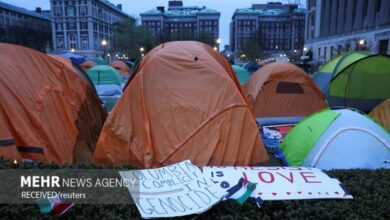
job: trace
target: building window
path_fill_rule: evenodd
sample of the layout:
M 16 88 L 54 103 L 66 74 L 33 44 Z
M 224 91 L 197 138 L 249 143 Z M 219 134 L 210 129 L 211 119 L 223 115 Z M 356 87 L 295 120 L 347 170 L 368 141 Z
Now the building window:
M 87 14 L 86 6 L 80 6 L 80 16 L 86 16 Z
M 318 48 L 318 59 L 320 59 L 321 55 L 321 48 Z
M 62 23 L 55 23 L 56 29 L 58 31 L 62 31 Z
M 334 48 L 332 45 L 330 48 L 330 58 L 333 58 L 334 54 Z
M 376 12 L 380 12 L 381 4 L 381 0 L 377 0 L 376 3 Z
M 68 13 L 68 16 L 74 16 L 74 7 L 73 6 L 69 6 L 68 8 L 68 12 L 67 10 Z
M 327 47 L 324 47 L 324 58 L 326 62 L 327 59 Z
M 384 40 L 380 40 L 379 43 L 379 54 L 387 54 L 388 49 L 389 41 L 388 39 Z
M 82 30 L 87 30 L 88 28 L 88 23 L 86 22 L 80 22 L 80 26 Z
M 76 41 L 76 35 L 74 34 L 70 34 L 69 37 L 69 41 Z
M 54 7 L 54 16 L 62 16 L 62 12 L 61 7 Z
M 76 29 L 75 25 L 76 27 L 75 22 L 69 22 L 68 25 L 68 30 L 75 30 Z
M 57 48 L 62 49 L 64 47 L 64 43 L 63 38 L 57 38 Z
M 72 48 L 76 49 L 77 47 L 76 38 L 76 34 L 72 33 L 68 35 L 69 47 L 69 49 L 73 49 Z
M 84 37 L 82 39 L 82 49 L 84 50 L 88 49 L 88 38 Z

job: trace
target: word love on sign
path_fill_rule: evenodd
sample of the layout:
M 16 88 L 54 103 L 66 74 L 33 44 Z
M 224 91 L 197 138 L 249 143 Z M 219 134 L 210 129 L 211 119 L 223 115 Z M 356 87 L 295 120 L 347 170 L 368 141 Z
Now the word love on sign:
M 215 184 L 209 176 L 204 176 L 199 168 L 194 165 L 188 160 L 182 162 L 164 167 L 153 169 L 137 170 L 123 171 L 119 172 L 123 180 L 130 180 L 130 182 L 136 182 L 136 184 L 127 187 L 139 211 L 143 218 L 170 217 L 181 216 L 201 213 L 207 210 L 212 206 L 219 202 L 226 193 Z
M 256 184 L 256 187 L 250 196 L 255 198 L 259 197 L 263 200 L 287 200 L 310 199 L 329 199 L 333 198 L 338 199 L 352 199 L 353 197 L 341 187 L 340 183 L 337 179 L 331 178 L 320 170 L 315 168 L 295 167 L 203 167 L 203 174 L 212 178 L 215 183 L 219 184 L 219 189 L 224 192 L 237 184 L 241 178 Z

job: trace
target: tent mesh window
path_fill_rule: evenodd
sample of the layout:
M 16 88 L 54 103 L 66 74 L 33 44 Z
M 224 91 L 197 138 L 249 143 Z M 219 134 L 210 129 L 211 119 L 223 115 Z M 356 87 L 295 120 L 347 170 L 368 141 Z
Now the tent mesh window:
M 276 93 L 286 93 L 303 94 L 304 92 L 304 91 L 300 84 L 296 83 L 286 82 L 279 82 L 277 86 L 277 90 Z

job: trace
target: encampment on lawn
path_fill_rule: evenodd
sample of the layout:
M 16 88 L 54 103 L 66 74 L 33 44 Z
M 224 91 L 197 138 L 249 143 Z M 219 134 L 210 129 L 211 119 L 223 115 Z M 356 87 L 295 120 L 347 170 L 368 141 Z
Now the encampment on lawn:
M 111 164 L 118 165 L 127 164 L 147 168 L 163 166 L 189 159 L 198 166 L 211 165 L 251 165 L 260 164 L 268 160 L 268 156 L 262 144 L 256 122 L 251 112 L 249 104 L 229 63 L 217 52 L 207 45 L 199 42 L 191 41 L 175 41 L 159 45 L 149 52 L 140 63 L 133 76 L 127 84 L 122 96 L 107 119 L 99 140 L 94 156 L 93 162 L 99 164 Z

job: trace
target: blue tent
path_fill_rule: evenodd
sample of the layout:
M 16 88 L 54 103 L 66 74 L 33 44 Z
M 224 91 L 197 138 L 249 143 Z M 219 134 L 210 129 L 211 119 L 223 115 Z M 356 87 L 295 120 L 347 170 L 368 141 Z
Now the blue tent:
M 83 56 L 68 52 L 66 53 L 60 54 L 60 56 L 70 59 L 73 64 L 78 66 L 82 63 L 86 61 L 84 57 Z

